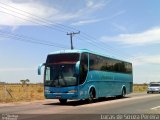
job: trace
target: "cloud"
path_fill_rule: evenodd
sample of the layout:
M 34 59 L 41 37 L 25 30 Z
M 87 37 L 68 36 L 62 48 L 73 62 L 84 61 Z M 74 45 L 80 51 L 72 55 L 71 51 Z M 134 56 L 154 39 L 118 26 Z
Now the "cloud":
M 10 25 L 8 26 L 22 25 L 33 24 L 33 22 L 28 22 L 34 20 L 34 18 L 30 15 L 31 14 L 38 16 L 45 18 L 49 18 L 51 16 L 58 14 L 59 11 L 56 9 L 52 7 L 46 6 L 39 2 L 28 1 L 28 2 L 19 3 L 8 0 L 7 1 L 9 2 L 3 2 L 8 5 L 10 5 L 8 6 L 7 6 L 3 4 L 1 4 L 2 2 L 0 4 L 0 14 L 1 12 L 0 17 L 3 19 L 0 19 L 0 25 Z M 11 6 L 14 6 L 12 7 L 8 7 Z M 29 12 L 27 13 L 25 12 Z M 29 13 L 30 13 L 29 15 L 28 13 Z M 14 9 L 15 8 L 17 9 Z
M 87 5 L 86 3 L 87 7 L 91 7 L 95 5 L 94 4 L 92 0 L 86 0 Z
M 107 19 L 112 19 L 121 15 L 127 12 L 125 11 L 127 10 L 120 10 L 114 14 Z
M 157 28 L 153 28 L 139 33 L 126 34 L 122 34 L 115 36 L 105 36 L 101 37 L 101 40 L 104 42 L 112 41 L 113 42 L 118 42 L 122 44 L 129 45 L 137 46 L 138 45 L 144 45 L 153 44 L 160 43 L 160 27 L 155 27 Z
M 93 13 L 103 8 L 105 5 L 103 1 L 102 2 L 92 1 L 91 0 L 83 1 L 85 5 L 86 6 L 82 6 L 79 8 L 78 9 L 73 6 L 71 7 L 75 10 L 73 11 L 71 8 L 69 11 L 69 9 L 65 11 L 66 8 L 63 8 L 63 7 L 60 2 L 49 4 L 49 1 L 44 2 L 36 0 L 35 1 L 31 0 L 27 1 L 13 0 L 2 0 L 5 2 L 0 2 L 0 25 L 16 26 L 23 25 L 35 25 L 35 23 L 31 21 L 36 21 L 37 23 L 37 18 L 31 15 L 33 15 L 40 16 L 38 17 L 44 18 L 50 21 L 52 21 L 47 24 L 52 24 L 57 22 L 59 23 L 71 20 L 71 21 L 75 20 L 80 20 L 90 16 Z M 8 5 L 10 5 L 8 6 L 7 6 L 1 3 L 4 3 Z M 44 22 L 40 22 L 40 24 L 45 24 Z M 27 12 L 31 14 L 29 14 L 25 13 Z M 12 7 L 8 7 L 11 6 L 14 6 Z M 70 2 L 72 1 L 67 1 Z M 19 9 L 21 10 L 16 10 Z
M 73 23 L 70 25 L 78 26 L 87 24 L 99 22 L 105 20 L 110 20 L 123 14 L 127 11 L 123 10 L 120 10 L 122 11 L 119 11 L 111 16 L 103 18 L 93 19 L 84 19 L 86 20 L 83 19 L 79 21 Z M 107 4 L 105 4 L 99 3 L 99 5 L 95 5 L 94 7 L 94 5 L 91 1 L 91 4 L 89 1 L 89 5 L 86 5 L 90 7 L 89 8 L 91 7 L 92 8 L 97 8 L 95 9 L 99 8 L 103 8 L 101 7 Z M 126 29 L 122 26 L 119 25 L 119 26 L 115 23 L 112 24 L 118 29 L 125 31 Z M 84 10 L 87 11 L 89 10 Z
M 160 55 L 139 55 L 139 57 L 132 58 L 134 59 L 132 61 L 134 65 L 138 65 L 151 64 L 160 65 Z
M 126 32 L 127 30 L 128 29 L 124 26 L 120 25 L 116 23 L 112 23 L 112 25 L 117 29 L 115 30 L 122 31 Z
M 78 26 L 87 24 L 99 22 L 105 19 L 90 19 L 88 20 L 82 20 L 71 24 L 71 25 Z
M 96 10 L 101 9 L 106 5 L 104 1 L 103 0 L 98 2 L 96 2 L 92 0 L 86 0 L 86 5 L 88 9 L 92 10 Z

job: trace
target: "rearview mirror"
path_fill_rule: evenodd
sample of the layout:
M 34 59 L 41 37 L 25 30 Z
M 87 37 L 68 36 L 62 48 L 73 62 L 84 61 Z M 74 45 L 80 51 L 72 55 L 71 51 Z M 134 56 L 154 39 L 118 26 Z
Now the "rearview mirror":
M 38 67 L 38 75 L 41 75 L 41 69 L 45 64 L 44 62 L 42 65 L 41 63 Z
M 80 65 L 80 61 L 78 61 L 75 66 L 76 68 L 76 74 L 79 75 Z

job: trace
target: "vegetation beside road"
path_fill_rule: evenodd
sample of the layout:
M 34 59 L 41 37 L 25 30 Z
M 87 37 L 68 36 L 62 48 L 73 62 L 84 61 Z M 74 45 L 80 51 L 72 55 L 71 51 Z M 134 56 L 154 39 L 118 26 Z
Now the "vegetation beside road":
M 26 85 L 22 84 L 7 84 L 3 85 L 0 85 L 0 102 L 12 102 L 27 101 L 39 100 L 43 100 L 44 98 L 44 93 L 43 95 L 44 90 L 43 88 L 43 84 L 24 84 Z
M 0 103 L 15 102 L 25 101 L 42 100 L 44 99 L 44 91 L 43 84 L 5 84 L 1 85 L 0 83 Z M 147 88 L 147 84 L 134 84 L 133 91 L 134 92 L 146 92 Z
M 134 84 L 133 87 L 133 92 L 146 92 L 147 90 L 148 85 L 144 83 L 145 84 Z

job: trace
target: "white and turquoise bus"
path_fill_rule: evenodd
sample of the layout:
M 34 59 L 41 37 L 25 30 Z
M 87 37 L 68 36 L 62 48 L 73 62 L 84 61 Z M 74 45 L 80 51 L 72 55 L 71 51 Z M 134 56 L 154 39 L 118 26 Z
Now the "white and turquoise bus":
M 67 102 L 67 99 L 87 99 L 90 101 L 97 98 L 111 96 L 119 96 L 124 97 L 126 93 L 127 94 L 132 92 L 133 82 L 132 68 L 132 64 L 131 63 L 120 60 L 102 55 L 92 52 L 88 50 L 83 49 L 81 50 L 65 50 L 52 53 L 47 56 L 47 58 L 46 62 L 38 67 L 38 73 L 40 76 L 41 72 L 41 67 L 45 65 L 44 74 L 44 94 L 46 99 L 59 99 L 60 103 L 64 104 L 65 103 Z

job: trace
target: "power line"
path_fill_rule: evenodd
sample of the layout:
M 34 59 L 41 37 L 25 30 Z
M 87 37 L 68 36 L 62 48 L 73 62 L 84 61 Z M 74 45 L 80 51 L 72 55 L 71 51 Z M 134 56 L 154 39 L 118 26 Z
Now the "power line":
M 49 44 L 45 43 L 35 42 L 37 41 L 32 41 L 24 40 L 20 38 L 16 38 L 12 36 L 4 35 L 0 34 L 0 37 L 7 38 L 11 38 L 11 39 L 25 42 L 31 43 L 44 45 L 57 47 L 60 48 L 64 48 L 62 47 L 61 47 Z
M 31 14 L 28 12 L 21 10 L 14 7 L 0 2 L 2 4 L 13 8 L 17 10 L 19 10 L 35 17 L 38 17 L 38 18 L 43 19 L 44 18 L 39 17 L 32 14 Z M 68 28 L 68 26 L 65 26 L 61 24 L 58 24 L 59 25 L 63 26 L 64 27 Z M 70 29 L 78 30 L 74 28 L 69 27 Z M 87 35 L 86 33 L 82 33 L 84 34 Z M 13 11 L 13 10 L 10 10 L 10 11 Z M 20 13 L 19 14 L 24 15 Z M 65 31 L 62 31 L 62 32 L 65 32 Z M 25 20 L 27 20 L 26 18 Z M 94 42 L 93 40 L 92 42 Z M 4 7 L 3 7 L 4 8 Z M 6 9 L 6 8 L 5 8 Z M 7 9 L 8 10 L 8 9 Z M 14 11 L 15 12 L 15 11 Z M 8 13 L 9 14 L 9 13 Z M 12 15 L 12 14 L 11 14 Z M 26 16 L 26 15 L 25 16 Z M 16 17 L 16 16 L 15 16 Z M 24 18 L 23 19 L 24 19 Z M 39 20 L 39 19 L 38 20 Z M 45 19 L 46 20 L 46 19 Z M 31 21 L 31 20 L 30 20 Z M 35 23 L 35 22 L 34 22 Z M 39 24 L 39 23 L 38 24 Z M 56 23 L 57 24 L 57 23 Z M 41 24 L 40 24 L 41 25 Z M 48 26 L 47 26 L 48 27 Z M 97 43 L 96 44 L 97 44 Z
M 129 59 L 128 58 L 127 56 L 129 55 L 125 56 L 121 54 L 119 53 L 121 52 L 114 50 L 116 49 L 112 49 L 109 47 L 105 47 L 110 45 L 99 44 L 101 43 L 96 41 L 95 40 L 83 35 L 79 37 L 81 40 L 87 40 L 85 41 L 92 45 L 96 47 L 97 48 L 101 49 L 102 50 L 109 51 L 115 55 L 121 57 Z M 116 52 L 113 52 L 114 51 Z
M 64 25 L 59 23 L 55 23 L 53 24 L 53 22 L 41 17 L 34 14 L 32 14 L 26 11 L 19 9 L 16 8 L 10 5 L 0 2 L 0 4 L 4 5 L 11 8 L 15 9 L 16 11 L 11 10 L 7 8 L 0 6 L 4 9 L 8 9 L 7 10 L 15 12 L 21 15 L 26 16 L 26 15 L 19 12 L 19 11 L 24 12 L 22 13 L 26 13 L 34 19 L 42 22 L 48 24 L 50 24 L 54 26 L 62 29 L 66 29 L 67 31 L 70 30 L 74 30 L 78 31 L 78 30 L 72 27 Z M 18 12 L 16 12 L 17 10 Z M 63 32 L 65 32 L 64 30 Z
M 10 13 L 4 11 L 0 11 L 0 12 L 13 16 L 17 18 L 19 18 L 23 20 L 31 22 L 36 24 L 41 25 L 47 28 L 54 30 L 54 29 L 64 33 L 66 33 L 66 31 L 56 27 L 56 28 L 52 26 L 47 25 L 47 24 L 48 23 L 44 24 L 45 22 L 42 23 L 42 21 L 39 22 L 28 19 L 26 19 L 22 17 L 14 15 Z M 13 10 L 9 10 L 10 11 L 17 13 L 17 14 L 25 16 L 25 15 L 22 14 L 14 11 Z M 5 8 L 1 6 L 0 6 L 3 10 L 4 9 L 8 10 L 7 8 Z
M 48 28 L 55 29 L 62 32 L 67 32 L 63 29 L 73 29 L 77 31 L 78 30 L 72 27 L 66 26 L 62 24 L 57 23 L 56 22 L 54 26 L 56 26 L 56 28 L 54 28 L 54 27 L 43 24 L 42 23 L 42 22 L 47 24 L 49 23 L 53 24 L 51 22 L 41 17 L 37 16 L 34 15 L 30 13 L 23 10 L 21 10 L 7 4 L 1 3 L 0 1 L 0 4 L 4 4 L 2 5 L 8 6 L 16 10 L 21 11 L 28 14 L 29 15 L 35 20 L 36 20 L 36 22 L 34 21 L 22 18 L 23 17 L 16 16 L 14 15 L 3 11 L 4 13 L 9 14 L 16 17 L 20 18 L 24 20 L 30 21 L 40 25 L 44 26 Z M 106 49 L 106 46 L 104 47 L 100 47 L 97 45 L 101 43 L 94 40 L 96 40 L 96 39 L 87 34 L 83 32 L 82 31 L 82 36 L 79 37 L 86 39 L 85 40 L 87 39 L 87 43 L 89 40 L 90 44 L 91 44 L 101 49 L 105 50 L 110 49 L 109 48 L 109 47 Z M 118 49 L 117 51 L 114 49 L 113 49 L 111 50 L 112 47 L 111 46 L 110 50 L 112 51 L 116 51 L 116 54 L 118 53 L 120 54 Z M 12 10 L 9 11 L 16 12 L 18 14 L 25 16 L 27 16 L 23 14 Z M 0 6 L 4 9 L 5 9 L 9 10 L 10 9 Z M 37 23 L 37 21 L 38 21 L 40 22 Z M 103 43 L 102 46 L 104 46 Z M 110 45 L 107 45 L 108 47 Z
M 82 39 L 86 39 L 92 44 L 96 44 L 93 46 L 96 46 L 100 48 L 98 45 L 99 44 L 103 50 L 104 49 L 109 50 L 113 53 L 114 50 L 114 54 L 119 55 L 117 56 L 123 57 L 127 59 L 128 59 L 132 60 L 136 57 L 132 55 L 127 53 L 124 51 L 122 53 L 118 51 L 120 51 L 120 49 L 118 49 L 108 44 L 105 44 L 101 42 L 97 41 L 98 40 L 94 37 L 86 33 L 82 32 L 81 31 L 82 35 L 81 33 L 82 37 Z M 131 58 L 128 58 L 129 55 Z M 107 46 L 109 47 L 106 47 Z
M 45 42 L 46 43 L 60 45 L 58 46 L 68 47 L 68 46 L 57 43 L 49 41 L 37 39 L 38 38 L 33 38 L 31 37 L 18 34 L 15 34 L 7 32 L 0 30 L 0 32 L 1 34 L 10 35 L 18 37 L 25 39 L 36 41 L 41 42 Z
M 35 39 L 22 36 L 20 36 L 16 34 L 11 34 L 0 31 L 0 36 L 6 38 L 11 38 L 13 40 L 18 40 L 19 41 L 31 43 L 44 45 L 51 46 L 59 48 L 67 48 L 64 46 L 59 44 L 58 46 L 56 42 L 56 44 L 54 43 L 47 43 L 40 40 Z

